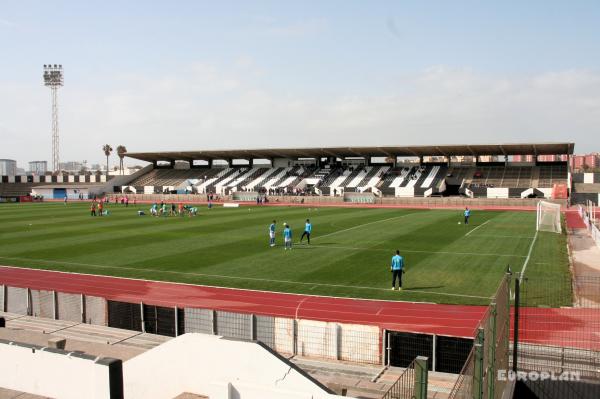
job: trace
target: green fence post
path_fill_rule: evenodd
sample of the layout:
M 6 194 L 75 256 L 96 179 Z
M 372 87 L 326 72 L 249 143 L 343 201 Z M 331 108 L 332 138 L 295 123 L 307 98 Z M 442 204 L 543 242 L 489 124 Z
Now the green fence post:
M 428 381 L 428 357 L 419 356 L 415 359 L 414 368 L 415 377 L 414 384 L 414 399 L 427 399 Z
M 480 327 L 475 338 L 475 342 L 474 346 L 475 350 L 473 381 L 473 399 L 483 399 L 483 386 L 484 366 L 483 362 L 484 352 L 483 343 L 484 345 L 484 329 Z
M 490 304 L 491 311 L 490 318 L 490 327 L 491 337 L 485 337 L 488 344 L 489 352 L 486 377 L 487 379 L 487 399 L 494 399 L 495 383 L 495 378 L 496 370 L 495 372 L 496 353 L 497 331 L 497 306 L 495 302 Z

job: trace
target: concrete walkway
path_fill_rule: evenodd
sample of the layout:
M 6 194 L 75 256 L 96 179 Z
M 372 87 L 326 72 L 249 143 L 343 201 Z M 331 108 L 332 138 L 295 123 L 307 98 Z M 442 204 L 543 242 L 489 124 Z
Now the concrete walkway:
M 600 308 L 600 249 L 591 237 L 590 234 L 578 213 L 570 213 L 567 219 L 568 237 L 568 241 L 572 259 L 572 269 L 573 273 L 576 298 L 576 305 L 580 307 Z

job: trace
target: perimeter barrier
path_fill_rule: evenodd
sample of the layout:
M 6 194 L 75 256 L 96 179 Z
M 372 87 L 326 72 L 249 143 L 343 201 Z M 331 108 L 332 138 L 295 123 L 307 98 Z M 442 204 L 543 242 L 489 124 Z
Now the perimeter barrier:
M 582 218 L 592 238 L 598 247 L 600 247 L 600 229 L 598 224 L 597 213 L 598 215 L 597 207 L 591 205 L 584 207 L 582 205 L 578 205 L 578 210 L 579 214 Z
M 511 276 L 508 272 L 501 282 L 481 322 L 473 333 L 474 339 L 473 344 L 468 354 L 457 379 L 449 394 L 450 399 L 468 398 L 473 399 L 499 399 L 505 394 L 506 382 L 497 378 L 498 370 L 506 370 L 509 364 L 510 324 L 510 290 Z
M 410 363 L 399 377 L 390 387 L 382 397 L 382 399 L 427 399 L 427 393 L 428 371 L 427 366 L 428 358 L 419 356 L 417 357 Z
M 525 388 L 548 394 L 544 398 L 600 397 L 600 276 L 574 277 L 572 285 L 566 278 L 564 284 L 556 284 L 557 279 L 546 276 L 533 276 L 515 279 L 514 293 L 511 289 L 511 274 L 506 274 L 471 339 L 382 330 L 378 326 L 358 325 L 225 311 L 193 307 L 164 307 L 151 304 L 114 301 L 87 295 L 0 285 L 0 311 L 31 316 L 114 327 L 167 336 L 176 336 L 190 332 L 221 335 L 226 337 L 260 341 L 282 355 L 344 361 L 360 364 L 394 366 L 413 369 L 415 358 L 422 356 L 421 369 L 459 374 L 447 388 L 448 398 L 501 398 L 511 380 L 505 377 L 509 371 L 548 373 L 576 373 L 578 380 L 554 388 L 555 381 L 529 382 Z M 413 371 L 406 371 L 394 386 L 407 387 Z M 511 302 L 512 297 L 519 306 L 512 308 L 518 314 L 511 329 Z M 391 392 L 386 398 L 403 397 Z M 559 396 L 550 396 L 547 392 L 560 392 Z
M 185 333 L 199 333 L 219 335 L 230 338 L 260 341 L 282 355 L 351 362 L 361 364 L 406 367 L 418 356 L 426 356 L 428 360 L 426 366 L 428 370 L 452 373 L 459 373 L 472 345 L 472 339 L 382 330 L 378 326 L 350 324 L 231 312 L 211 309 L 190 307 L 167 307 L 148 304 L 106 300 L 105 298 L 80 294 L 4 286 L 0 286 L 2 300 L 0 310 L 21 315 L 99 325 L 173 337 Z
M 600 275 L 574 276 L 571 283 L 556 284 L 556 280 L 543 276 L 532 275 L 522 279 L 516 287 L 519 291 L 518 334 L 516 342 L 516 349 L 511 357 L 514 372 L 518 372 L 527 377 L 518 379 L 517 386 L 517 394 L 533 393 L 541 398 L 556 398 L 567 399 L 600 397 L 600 308 Z

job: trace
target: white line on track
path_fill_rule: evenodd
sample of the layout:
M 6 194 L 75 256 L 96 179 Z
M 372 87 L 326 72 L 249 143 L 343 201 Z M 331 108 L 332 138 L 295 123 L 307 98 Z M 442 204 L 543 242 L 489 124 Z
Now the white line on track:
M 488 220 L 476 227 L 468 231 L 465 235 L 466 236 L 468 236 L 473 232 L 483 226 L 491 221 L 491 219 Z
M 532 241 L 529 248 L 528 253 L 521 270 L 520 277 L 520 281 L 522 282 L 525 271 L 530 259 L 532 251 L 538 235 L 538 231 L 536 229 L 536 232 Z
M 11 257 L 4 257 L 0 256 L 0 259 L 17 260 L 52 264 L 81 266 L 93 268 L 122 270 L 144 272 L 169 274 L 200 277 L 217 278 L 238 280 L 255 281 L 273 283 L 279 283 L 299 285 L 318 286 L 325 287 L 358 289 L 389 292 L 389 288 L 362 286 L 358 286 L 335 284 L 308 282 L 303 282 L 288 280 L 279 280 L 247 277 L 209 274 L 189 272 L 184 272 L 168 270 L 163 270 L 122 266 L 101 265 L 75 262 L 57 261 L 38 259 L 21 258 Z M 446 296 L 461 297 L 481 299 L 490 299 L 490 297 L 458 294 L 430 291 L 426 291 L 405 289 L 406 292 L 417 293 L 432 294 Z

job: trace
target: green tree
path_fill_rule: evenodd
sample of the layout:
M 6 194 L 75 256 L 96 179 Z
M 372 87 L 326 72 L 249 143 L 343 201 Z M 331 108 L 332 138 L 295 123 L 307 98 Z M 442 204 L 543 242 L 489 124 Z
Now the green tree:
M 103 150 L 107 160 L 106 169 L 106 173 L 107 179 L 108 181 L 109 167 L 109 157 L 113 150 L 113 148 L 108 144 L 106 144 L 102 147 L 102 151 Z

